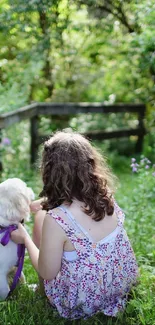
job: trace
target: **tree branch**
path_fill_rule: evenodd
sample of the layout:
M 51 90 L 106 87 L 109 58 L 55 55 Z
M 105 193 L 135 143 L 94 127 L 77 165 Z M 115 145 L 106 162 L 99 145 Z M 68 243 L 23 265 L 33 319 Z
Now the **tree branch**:
M 98 9 L 102 10 L 100 11 L 105 11 L 112 14 L 115 17 L 128 29 L 129 33 L 131 33 L 135 32 L 135 28 L 128 23 L 127 18 L 124 13 L 122 9 L 122 7 L 118 8 L 113 6 L 113 8 L 109 8 L 105 6 L 100 5 L 99 7 L 98 5 Z M 116 11 L 116 12 L 113 10 L 114 8 Z

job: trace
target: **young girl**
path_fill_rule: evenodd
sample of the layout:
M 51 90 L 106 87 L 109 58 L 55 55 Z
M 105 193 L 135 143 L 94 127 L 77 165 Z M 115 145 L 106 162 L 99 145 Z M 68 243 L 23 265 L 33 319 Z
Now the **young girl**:
M 45 293 L 53 307 L 55 307 L 61 316 L 71 319 L 86 318 L 98 312 L 102 312 L 107 315 L 114 316 L 124 308 L 127 296 L 131 288 L 136 282 L 138 270 L 134 254 L 126 233 L 123 227 L 124 215 L 114 200 L 112 194 L 112 184 L 113 178 L 103 158 L 84 137 L 76 133 L 58 132 L 44 144 L 41 169 L 44 187 L 41 195 L 47 199 L 43 202 L 44 210 L 39 210 L 35 217 L 33 242 L 23 225 L 19 224 L 19 229 L 12 233 L 12 239 L 17 243 L 24 243 L 28 251 L 33 266 L 43 279 Z M 40 205 L 34 203 L 32 210 L 39 209 Z

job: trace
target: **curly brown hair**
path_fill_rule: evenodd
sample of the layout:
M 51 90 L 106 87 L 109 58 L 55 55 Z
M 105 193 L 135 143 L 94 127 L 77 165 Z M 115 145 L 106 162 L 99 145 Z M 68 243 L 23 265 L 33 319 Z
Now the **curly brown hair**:
M 44 144 L 41 167 L 43 183 L 44 185 L 42 192 L 40 194 L 41 197 L 46 197 L 46 201 L 44 203 L 44 208 L 47 210 L 57 207 L 63 203 L 71 204 L 74 198 L 84 203 L 84 212 L 92 217 L 95 221 L 99 221 L 104 218 L 105 214 L 112 215 L 114 211 L 114 205 L 112 197 L 112 189 L 114 186 L 114 182 L 115 178 L 108 167 L 105 160 L 95 147 L 94 148 L 88 140 L 80 134 L 74 132 L 70 132 L 60 131 L 62 132 L 57 132 L 48 140 Z

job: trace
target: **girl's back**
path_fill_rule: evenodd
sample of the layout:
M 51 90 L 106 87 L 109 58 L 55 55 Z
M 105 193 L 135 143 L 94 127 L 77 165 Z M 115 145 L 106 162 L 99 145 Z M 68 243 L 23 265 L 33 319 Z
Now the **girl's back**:
M 85 318 L 101 311 L 110 316 L 115 316 L 117 312 L 123 309 L 129 291 L 132 285 L 135 284 L 138 272 L 134 254 L 126 233 L 123 227 L 124 215 L 115 202 L 114 207 L 114 212 L 112 216 L 106 216 L 98 222 L 83 212 L 83 205 L 78 200 L 74 200 L 71 205 L 62 205 L 55 209 L 48 212 L 59 225 L 62 234 L 62 228 L 65 235 L 64 246 L 64 250 L 62 259 L 61 270 L 52 281 L 44 280 L 46 296 L 47 295 L 52 305 L 56 307 L 60 315 L 64 317 L 73 319 L 83 317 Z

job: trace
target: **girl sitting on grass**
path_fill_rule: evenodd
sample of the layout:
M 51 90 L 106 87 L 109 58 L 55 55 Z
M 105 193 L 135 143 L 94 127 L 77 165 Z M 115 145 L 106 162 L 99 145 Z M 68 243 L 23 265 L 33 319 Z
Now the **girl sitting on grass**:
M 24 227 L 20 224 L 18 229 L 12 233 L 12 239 L 17 243 L 24 243 L 28 251 L 33 266 L 43 280 L 45 293 L 53 307 L 55 307 L 60 315 L 65 318 L 71 319 L 86 318 L 99 312 L 113 317 L 124 308 L 127 296 L 131 288 L 136 282 L 138 270 L 134 254 L 125 230 L 123 229 L 124 214 L 113 199 L 112 192 L 114 179 L 103 158 L 93 146 L 81 135 L 76 133 L 58 132 L 45 143 L 43 151 L 41 170 L 44 187 L 41 196 L 46 198 L 43 203 L 43 210 L 38 211 L 35 217 L 33 236 L 33 241 Z

